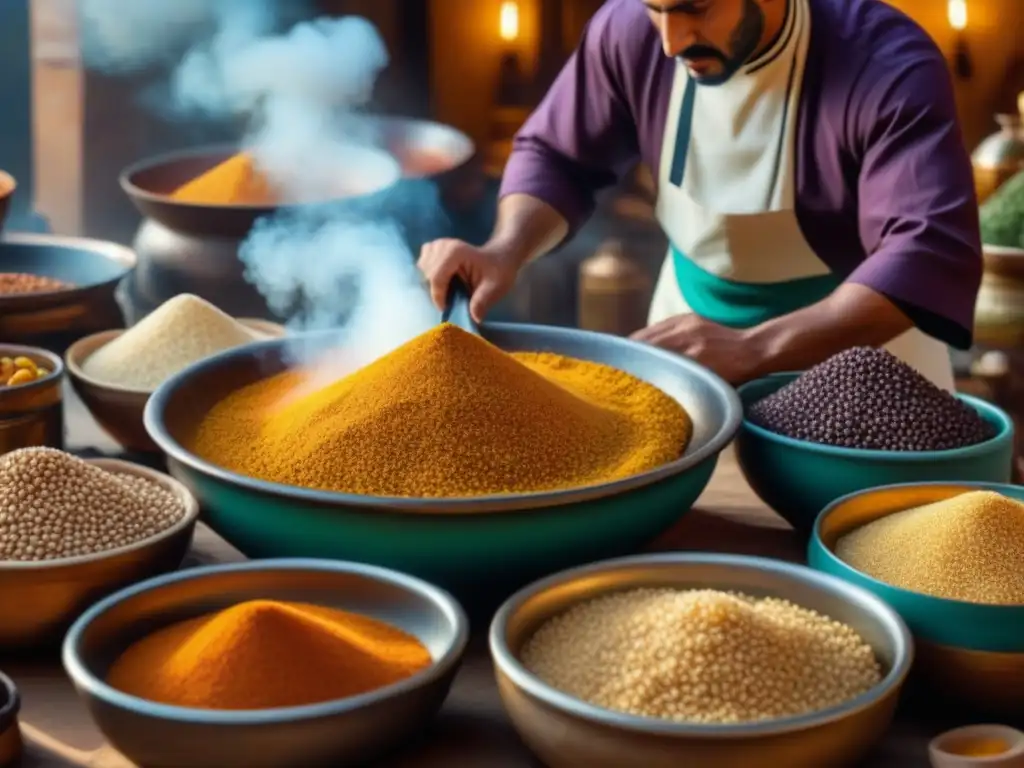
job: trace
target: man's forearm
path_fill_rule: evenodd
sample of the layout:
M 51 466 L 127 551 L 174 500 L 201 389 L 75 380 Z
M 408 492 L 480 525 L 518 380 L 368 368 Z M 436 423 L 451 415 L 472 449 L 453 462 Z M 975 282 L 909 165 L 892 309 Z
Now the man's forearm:
M 774 372 L 805 370 L 846 349 L 855 346 L 882 346 L 913 327 L 912 321 L 887 298 L 867 287 L 846 282 L 824 300 L 811 306 L 761 324 L 746 332 L 758 359 L 756 363 L 758 377 Z
M 558 246 L 568 233 L 569 227 L 564 217 L 555 209 L 540 199 L 524 194 L 512 194 L 502 199 L 499 204 L 495 230 L 487 244 L 488 248 L 511 260 L 517 269 L 533 259 L 544 255 Z

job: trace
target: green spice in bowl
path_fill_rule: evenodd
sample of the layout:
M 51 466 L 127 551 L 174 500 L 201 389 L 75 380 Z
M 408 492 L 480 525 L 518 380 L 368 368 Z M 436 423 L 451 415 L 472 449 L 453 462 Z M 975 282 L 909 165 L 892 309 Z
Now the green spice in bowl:
M 738 390 L 744 409 L 744 419 L 736 441 L 738 461 L 747 481 L 762 500 L 799 530 L 809 532 L 819 511 L 838 498 L 867 488 L 898 483 L 958 480 L 982 482 L 1009 482 L 1012 470 L 1013 424 L 1009 416 L 996 406 L 968 395 L 948 395 L 884 350 L 857 348 L 836 356 L 804 374 L 778 374 L 746 384 Z
M 1020 691 L 1024 685 L 1024 574 L 1018 566 L 1024 553 L 1024 487 L 1009 484 L 940 482 L 891 485 L 851 494 L 828 506 L 817 519 L 807 555 L 810 566 L 875 593 L 900 613 L 916 637 L 920 672 L 931 684 L 981 709 L 1001 713 L 1024 714 Z

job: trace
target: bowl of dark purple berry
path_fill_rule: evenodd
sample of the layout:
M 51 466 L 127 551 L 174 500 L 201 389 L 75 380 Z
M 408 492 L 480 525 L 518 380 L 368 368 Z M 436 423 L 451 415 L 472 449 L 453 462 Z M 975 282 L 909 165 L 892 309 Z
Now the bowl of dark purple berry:
M 777 374 L 745 384 L 739 390 L 745 416 L 736 440 L 737 459 L 748 482 L 759 498 L 798 530 L 809 535 L 818 514 L 837 498 L 866 489 L 901 483 L 952 481 L 1008 483 L 1012 475 L 1013 421 L 1003 410 L 979 398 L 946 392 L 885 350 L 859 346 L 841 353 L 804 372 Z

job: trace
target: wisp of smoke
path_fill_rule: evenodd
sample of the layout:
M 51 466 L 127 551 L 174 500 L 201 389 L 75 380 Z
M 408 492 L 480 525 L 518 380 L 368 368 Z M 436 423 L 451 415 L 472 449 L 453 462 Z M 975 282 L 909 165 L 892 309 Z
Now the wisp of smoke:
M 112 73 L 124 73 L 144 68 L 166 60 L 186 50 L 190 41 L 216 20 L 218 3 L 207 0 L 127 0 L 78 0 L 82 57 L 89 68 Z M 260 0 L 254 0 L 253 5 L 264 5 Z
M 260 221 L 243 246 L 240 254 L 249 280 L 262 291 L 272 309 L 282 315 L 292 315 L 291 327 L 306 330 L 336 329 L 328 344 L 332 351 L 322 355 L 323 343 L 306 348 L 296 345 L 292 362 L 315 370 L 307 386 L 312 390 L 362 367 L 436 325 L 440 318 L 421 282 L 418 270 L 397 226 L 391 222 L 358 221 L 349 214 L 326 215 L 324 209 L 301 208 Z M 296 297 L 302 297 L 302 307 L 295 307 Z
M 175 50 L 181 61 L 170 75 L 171 108 L 179 114 L 210 117 L 248 116 L 250 125 L 242 145 L 275 188 L 294 203 L 368 194 L 391 185 L 401 174 L 393 156 L 370 148 L 377 143 L 356 115 L 370 101 L 377 78 L 390 61 L 383 41 L 371 22 L 354 16 L 299 23 L 284 34 L 275 34 L 277 4 L 263 0 L 85 0 L 83 17 L 94 44 L 85 55 L 85 65 L 115 70 L 159 61 Z M 323 384 L 374 360 L 436 324 L 439 317 L 419 279 L 413 257 L 388 212 L 340 204 L 290 208 L 260 222 L 240 250 L 247 277 L 267 299 L 270 308 L 301 330 L 335 328 L 343 354 L 330 353 L 318 367 L 313 383 Z M 417 207 L 435 203 L 436 196 L 409 201 Z

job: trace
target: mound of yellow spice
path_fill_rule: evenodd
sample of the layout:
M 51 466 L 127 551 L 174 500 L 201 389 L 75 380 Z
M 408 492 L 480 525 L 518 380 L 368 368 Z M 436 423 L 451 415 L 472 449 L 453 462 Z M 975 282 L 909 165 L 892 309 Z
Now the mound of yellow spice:
M 855 569 L 886 583 L 908 590 L 947 599 L 998 605 L 1024 605 L 1024 570 L 1020 567 L 1024 552 L 1024 504 L 995 492 L 979 491 L 966 493 L 935 503 L 895 513 L 869 523 L 841 537 L 835 546 L 836 555 Z
M 277 205 L 278 196 L 263 173 L 256 168 L 253 158 L 245 153 L 239 153 L 226 160 L 175 190 L 171 197 L 179 202 L 212 205 Z
M 114 663 L 106 679 L 112 687 L 134 696 L 163 704 L 204 709 L 235 710 L 301 706 L 355 696 L 402 681 L 432 664 L 430 653 L 417 639 L 389 625 L 364 616 L 310 604 L 252 600 L 214 614 L 181 622 L 149 635 L 128 648 Z
M 294 373 L 282 374 L 235 392 L 214 407 L 199 427 L 192 449 L 200 457 L 241 474 L 288 485 L 376 496 L 427 497 L 466 497 L 508 493 L 524 493 L 584 486 L 632 476 L 679 458 L 693 432 L 689 416 L 677 402 L 653 386 L 614 368 L 546 353 L 510 354 L 455 326 L 444 324 L 418 337 L 361 370 L 314 393 L 277 407 L 302 379 Z

